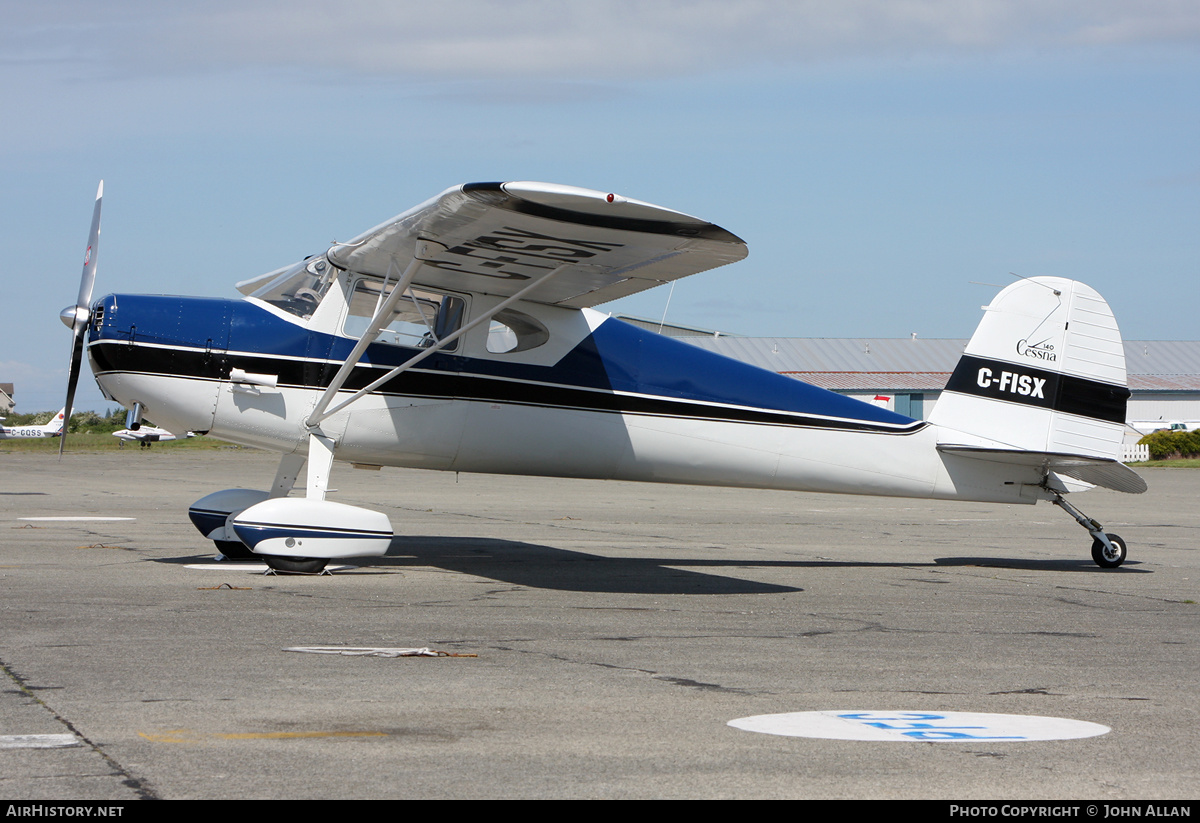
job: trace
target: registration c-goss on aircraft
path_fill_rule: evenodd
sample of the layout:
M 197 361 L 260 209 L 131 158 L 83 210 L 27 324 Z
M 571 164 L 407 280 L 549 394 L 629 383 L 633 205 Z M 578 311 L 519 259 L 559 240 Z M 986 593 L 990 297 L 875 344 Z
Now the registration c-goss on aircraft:
M 745 258 L 745 242 L 720 227 L 683 213 L 611 194 L 554 184 L 517 182 L 462 184 L 326 252 L 238 285 L 245 299 L 111 294 L 92 302 L 102 189 L 98 193 L 79 299 L 61 315 L 74 332 L 68 412 L 84 348 L 104 396 L 178 434 L 191 431 L 282 454 L 272 488 L 219 490 L 193 503 L 188 513 L 198 530 L 228 556 L 258 556 L 278 571 L 317 572 L 333 558 L 383 556 L 394 536 L 387 515 L 326 499 L 332 464 L 619 480 L 1003 503 L 1054 502 L 1092 534 L 1092 556 L 1101 567 L 1117 567 L 1126 558 L 1126 544 L 1066 501 L 1066 494 L 1098 486 L 1139 494 L 1147 486 L 1118 460 L 1128 394 L 1120 333 L 1107 303 L 1087 285 L 1053 276 L 1019 280 L 995 297 L 927 422 L 916 420 L 626 324 L 593 309 L 596 305 Z
M 13 439 L 36 438 L 57 437 L 63 433 L 66 416 L 66 409 L 64 408 L 52 418 L 48 423 L 40 425 L 12 426 L 12 427 L 0 425 L 0 439 Z

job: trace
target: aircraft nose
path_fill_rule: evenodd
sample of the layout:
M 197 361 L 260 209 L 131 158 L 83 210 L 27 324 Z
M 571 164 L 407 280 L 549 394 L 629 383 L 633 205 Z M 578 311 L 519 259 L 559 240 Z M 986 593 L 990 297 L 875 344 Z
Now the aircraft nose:
M 89 315 L 88 309 L 72 305 L 63 309 L 59 315 L 60 319 L 67 328 L 73 329 L 77 319 L 87 322 L 86 321 Z

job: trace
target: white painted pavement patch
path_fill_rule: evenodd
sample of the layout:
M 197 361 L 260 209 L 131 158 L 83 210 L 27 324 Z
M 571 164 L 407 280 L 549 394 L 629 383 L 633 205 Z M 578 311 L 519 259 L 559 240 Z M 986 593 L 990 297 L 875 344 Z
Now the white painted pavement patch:
M 1050 717 L 960 712 L 928 712 L 838 711 L 834 710 L 752 716 L 729 721 L 728 725 L 747 731 L 786 736 L 843 740 L 908 742 L 1033 741 L 1076 739 L 1103 735 L 1112 730 L 1108 727 L 1085 721 Z
M 194 570 L 217 571 L 233 571 L 262 574 L 270 569 L 264 562 L 235 560 L 218 562 L 185 564 L 184 568 Z M 357 567 L 346 565 L 337 566 L 331 565 L 326 567 L 325 571 L 332 572 L 356 568 Z
M 80 745 L 78 738 L 72 734 L 30 734 L 28 735 L 0 735 L 0 749 L 37 748 L 42 749 L 71 747 Z
M 220 562 L 185 564 L 185 568 L 193 570 L 220 571 L 232 571 L 262 573 L 268 570 L 268 566 L 264 562 L 246 561 L 222 561 Z

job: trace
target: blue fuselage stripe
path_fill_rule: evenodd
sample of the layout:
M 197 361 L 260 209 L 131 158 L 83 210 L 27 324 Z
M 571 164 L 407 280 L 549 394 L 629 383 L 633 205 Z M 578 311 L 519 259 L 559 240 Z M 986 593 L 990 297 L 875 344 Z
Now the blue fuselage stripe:
M 924 427 L 919 421 L 617 321 L 609 318 L 554 365 L 540 366 L 438 353 L 385 384 L 382 393 L 499 402 L 615 412 L 905 433 Z M 318 389 L 326 387 L 356 341 L 310 330 L 279 318 L 251 302 L 200 298 L 117 295 L 106 297 L 102 327 L 92 330 L 89 352 L 96 372 L 137 372 L 228 382 L 231 368 L 278 375 L 279 385 Z M 421 351 L 375 343 L 345 386 L 352 390 L 366 385 L 387 370 L 417 355 Z

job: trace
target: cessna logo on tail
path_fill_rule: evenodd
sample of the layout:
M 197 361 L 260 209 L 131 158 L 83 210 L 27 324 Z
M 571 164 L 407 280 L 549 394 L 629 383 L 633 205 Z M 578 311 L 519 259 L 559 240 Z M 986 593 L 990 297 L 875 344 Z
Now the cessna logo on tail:
M 1001 371 L 997 377 L 991 368 L 979 368 L 976 383 L 982 388 L 987 389 L 994 386 L 1001 392 L 1006 392 L 1032 398 L 1045 399 L 1044 389 L 1047 379 L 1008 371 Z
M 1043 341 L 1039 343 L 1031 343 L 1025 339 L 1021 339 L 1016 346 L 1016 353 L 1021 356 L 1052 362 L 1057 361 L 1057 355 L 1054 350 L 1054 345 L 1047 341 Z

